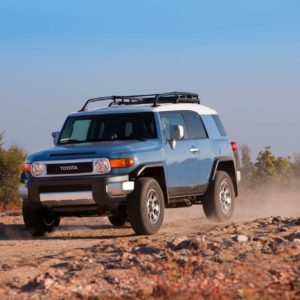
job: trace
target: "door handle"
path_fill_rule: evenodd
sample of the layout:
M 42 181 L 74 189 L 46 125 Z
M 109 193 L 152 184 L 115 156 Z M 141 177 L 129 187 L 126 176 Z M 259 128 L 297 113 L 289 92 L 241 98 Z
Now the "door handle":
M 199 148 L 192 147 L 190 150 L 190 152 L 195 153 L 199 152 Z

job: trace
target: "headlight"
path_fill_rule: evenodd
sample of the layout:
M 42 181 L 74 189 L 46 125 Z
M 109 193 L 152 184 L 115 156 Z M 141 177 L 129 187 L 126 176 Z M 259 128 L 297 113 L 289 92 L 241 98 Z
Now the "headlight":
M 43 175 L 43 164 L 39 162 L 34 162 L 33 164 L 32 162 L 31 169 L 31 174 L 36 177 L 41 177 L 39 176 Z
M 108 159 L 102 158 L 100 159 L 98 159 L 94 160 L 94 169 L 97 173 L 101 174 L 105 174 L 109 172 L 111 169 L 110 163 Z

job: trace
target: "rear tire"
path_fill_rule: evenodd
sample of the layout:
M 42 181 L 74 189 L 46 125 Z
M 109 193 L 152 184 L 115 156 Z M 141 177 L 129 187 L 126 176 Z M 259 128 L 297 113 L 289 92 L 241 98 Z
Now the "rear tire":
M 128 199 L 128 212 L 129 220 L 136 234 L 147 235 L 151 235 L 157 232 L 161 226 L 164 218 L 164 197 L 160 186 L 158 182 L 154 179 L 145 177 L 146 178 L 138 178 L 135 182 L 135 189 Z
M 46 208 L 41 207 L 37 207 L 30 205 L 27 201 L 23 201 L 22 206 L 23 219 L 26 227 L 33 237 L 34 236 L 42 236 L 46 234 L 46 233 L 50 233 L 55 231 L 59 225 L 61 219 L 57 217 L 48 212 Z
M 223 171 L 217 171 L 215 179 L 211 184 L 204 198 L 203 205 L 204 212 L 207 218 L 213 221 L 221 222 L 228 221 L 232 217 L 234 209 L 235 203 L 235 194 L 233 185 L 231 177 L 227 173 Z
M 120 227 L 121 227 L 125 225 L 127 221 L 127 218 L 125 214 L 120 214 L 122 213 L 114 215 L 108 216 L 109 223 L 110 222 L 113 226 Z

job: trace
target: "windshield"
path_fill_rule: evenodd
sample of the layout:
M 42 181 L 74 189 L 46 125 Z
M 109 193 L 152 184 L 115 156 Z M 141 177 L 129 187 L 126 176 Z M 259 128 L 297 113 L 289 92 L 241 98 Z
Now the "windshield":
M 80 117 L 69 117 L 64 126 L 58 143 L 61 144 L 81 143 L 92 142 L 108 141 L 131 140 L 139 140 L 152 139 L 157 137 L 153 114 L 154 113 L 148 112 L 144 113 L 139 113 L 99 115 Z

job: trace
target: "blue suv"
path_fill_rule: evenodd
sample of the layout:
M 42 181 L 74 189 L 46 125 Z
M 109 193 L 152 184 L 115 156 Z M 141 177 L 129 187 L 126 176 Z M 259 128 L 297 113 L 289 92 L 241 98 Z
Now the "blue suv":
M 202 204 L 206 216 L 215 221 L 225 221 L 230 219 L 234 211 L 235 199 L 238 194 L 238 184 L 241 172 L 237 172 L 235 155 L 237 148 L 235 143 L 230 142 L 217 112 L 201 104 L 198 95 L 193 93 L 172 92 L 161 94 L 101 97 L 88 100 L 81 110 L 68 116 L 60 132 L 52 133 L 56 147 L 29 155 L 22 167 L 23 171 L 20 181 L 25 184 L 20 190 L 24 223 L 33 236 L 39 236 L 54 231 L 58 226 L 62 216 L 108 216 L 109 221 L 116 226 L 122 226 L 128 221 L 137 234 L 153 234 L 158 231 L 163 221 L 165 208 L 187 207 L 196 204 Z M 101 101 L 109 105 L 88 110 L 91 103 Z

